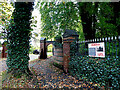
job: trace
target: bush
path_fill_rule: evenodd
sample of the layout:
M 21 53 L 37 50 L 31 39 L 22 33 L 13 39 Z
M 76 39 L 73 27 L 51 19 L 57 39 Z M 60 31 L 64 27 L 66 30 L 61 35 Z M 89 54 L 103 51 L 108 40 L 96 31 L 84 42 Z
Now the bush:
M 75 48 L 76 44 L 75 42 L 72 42 L 70 48 L 70 56 L 71 56 L 69 64 L 69 71 L 71 75 L 76 76 L 79 78 L 83 78 L 82 79 L 86 78 L 88 81 L 93 82 L 99 84 L 101 85 L 99 86 L 103 86 L 108 87 L 109 85 L 109 87 L 118 89 L 120 84 L 120 57 L 107 57 L 103 59 L 104 58 L 91 58 L 87 56 L 78 56 L 76 52 L 77 52 L 77 48 L 76 46 Z
M 87 57 L 79 56 L 81 57 L 75 56 L 74 55 L 71 59 L 70 63 L 69 64 L 69 70 L 70 74 L 71 74 L 78 77 L 79 78 L 88 78 L 86 79 L 92 82 L 100 84 L 100 86 L 105 86 L 105 87 L 109 86 L 110 87 L 116 88 L 118 89 L 120 84 L 119 82 L 120 78 L 119 73 L 120 75 L 120 61 L 119 57 L 111 57 L 113 58 L 108 57 L 103 60 L 104 59 L 94 58 L 96 59 Z
M 57 36 L 54 38 L 56 42 L 62 43 L 62 39 L 61 36 L 57 35 L 59 36 Z
M 106 48 L 106 55 L 112 56 L 116 56 L 116 54 L 119 55 L 120 51 L 119 45 L 119 41 L 114 41 L 105 43 L 107 45 Z

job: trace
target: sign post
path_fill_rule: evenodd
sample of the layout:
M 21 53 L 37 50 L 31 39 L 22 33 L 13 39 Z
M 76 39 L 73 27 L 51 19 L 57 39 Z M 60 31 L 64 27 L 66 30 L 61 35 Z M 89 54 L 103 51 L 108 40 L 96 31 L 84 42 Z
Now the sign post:
M 104 59 L 105 55 L 105 47 L 104 42 L 99 42 L 101 43 L 89 43 L 88 45 L 88 49 L 89 51 L 88 52 L 90 57 L 103 57 Z

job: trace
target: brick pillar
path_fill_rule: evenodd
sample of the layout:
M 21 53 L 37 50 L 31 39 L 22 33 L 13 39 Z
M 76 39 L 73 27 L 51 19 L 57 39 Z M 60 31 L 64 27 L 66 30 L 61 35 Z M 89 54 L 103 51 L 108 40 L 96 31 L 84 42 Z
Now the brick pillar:
M 63 36 L 63 65 L 65 73 L 68 73 L 68 70 L 70 58 L 70 47 L 71 41 L 72 43 L 75 39 L 75 37 L 70 37 L 64 38 Z
M 3 44 L 2 47 L 3 47 L 2 52 L 2 58 L 7 58 L 7 49 L 5 44 Z
M 7 48 L 5 44 L 4 49 L 5 51 L 4 58 L 8 58 L 7 57 L 8 52 L 7 54 Z
M 41 42 L 40 40 L 40 54 L 39 59 L 41 59 L 44 53 L 43 54 L 44 46 L 44 42 Z M 42 56 L 41 57 L 41 55 L 42 55 Z
M 46 38 L 41 38 L 40 43 L 40 54 L 39 59 L 46 59 L 47 58 L 46 45 Z
M 1 55 L 2 53 L 2 58 L 4 58 L 5 51 L 4 48 L 4 43 L 2 46 L 2 51 Z

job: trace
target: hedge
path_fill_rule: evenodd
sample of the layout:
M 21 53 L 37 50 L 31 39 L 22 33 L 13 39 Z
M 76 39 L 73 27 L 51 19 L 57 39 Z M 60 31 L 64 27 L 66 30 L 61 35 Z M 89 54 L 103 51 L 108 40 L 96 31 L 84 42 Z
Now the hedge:
M 76 48 L 73 46 L 75 46 L 74 44 L 76 43 L 72 43 L 71 46 L 71 58 L 69 64 L 69 71 L 71 75 L 76 76 L 79 78 L 85 79 L 91 82 L 99 84 L 101 86 L 114 88 L 119 89 L 120 85 L 120 57 L 114 57 L 98 58 L 91 58 L 87 56 L 77 56 L 79 55 L 75 54 Z

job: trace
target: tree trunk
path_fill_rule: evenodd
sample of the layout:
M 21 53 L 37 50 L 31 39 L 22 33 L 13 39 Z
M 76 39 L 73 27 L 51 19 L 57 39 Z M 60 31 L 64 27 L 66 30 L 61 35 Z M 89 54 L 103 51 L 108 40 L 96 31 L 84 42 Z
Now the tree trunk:
M 30 36 L 31 31 L 29 30 L 31 30 L 30 26 L 31 12 L 33 8 L 32 5 L 34 4 L 31 2 L 15 2 L 15 9 L 13 13 L 13 18 L 14 18 L 11 23 L 9 27 L 9 30 L 7 35 L 8 47 L 8 54 L 7 63 L 6 63 L 8 67 L 8 72 L 12 72 L 14 76 L 21 76 L 24 72 L 24 74 L 28 74 L 28 75 L 32 74 L 29 69 L 28 64 L 29 66 L 29 50 L 30 46 L 29 44 L 30 38 L 31 34 Z
M 96 30 L 96 21 L 97 23 L 96 15 L 98 11 L 98 3 L 97 2 L 93 3 L 96 4 L 94 6 L 92 20 L 93 18 L 92 23 L 92 30 L 93 34 L 92 32 L 93 36 L 92 34 L 93 38 L 95 38 Z
M 120 16 L 120 2 L 112 2 L 109 4 L 113 7 L 114 17 L 112 18 L 112 22 L 111 23 L 115 25 L 117 29 L 118 35 L 120 35 L 120 23 L 119 25 L 120 21 L 120 18 L 119 20 Z M 119 21 L 117 21 L 118 18 Z
M 92 19 L 93 17 L 95 22 L 95 16 L 92 17 L 92 13 L 91 16 L 88 10 L 87 12 L 88 9 L 86 9 L 91 7 L 88 6 L 92 6 L 92 3 L 82 3 L 84 4 L 80 7 L 79 8 L 81 13 L 80 13 L 83 27 L 84 37 L 85 35 L 85 40 L 92 39 L 96 38 L 95 37 L 95 28 L 92 28 L 92 21 L 93 23 Z M 89 9 L 90 10 L 92 9 Z M 95 25 L 94 24 L 94 26 L 95 26 Z

